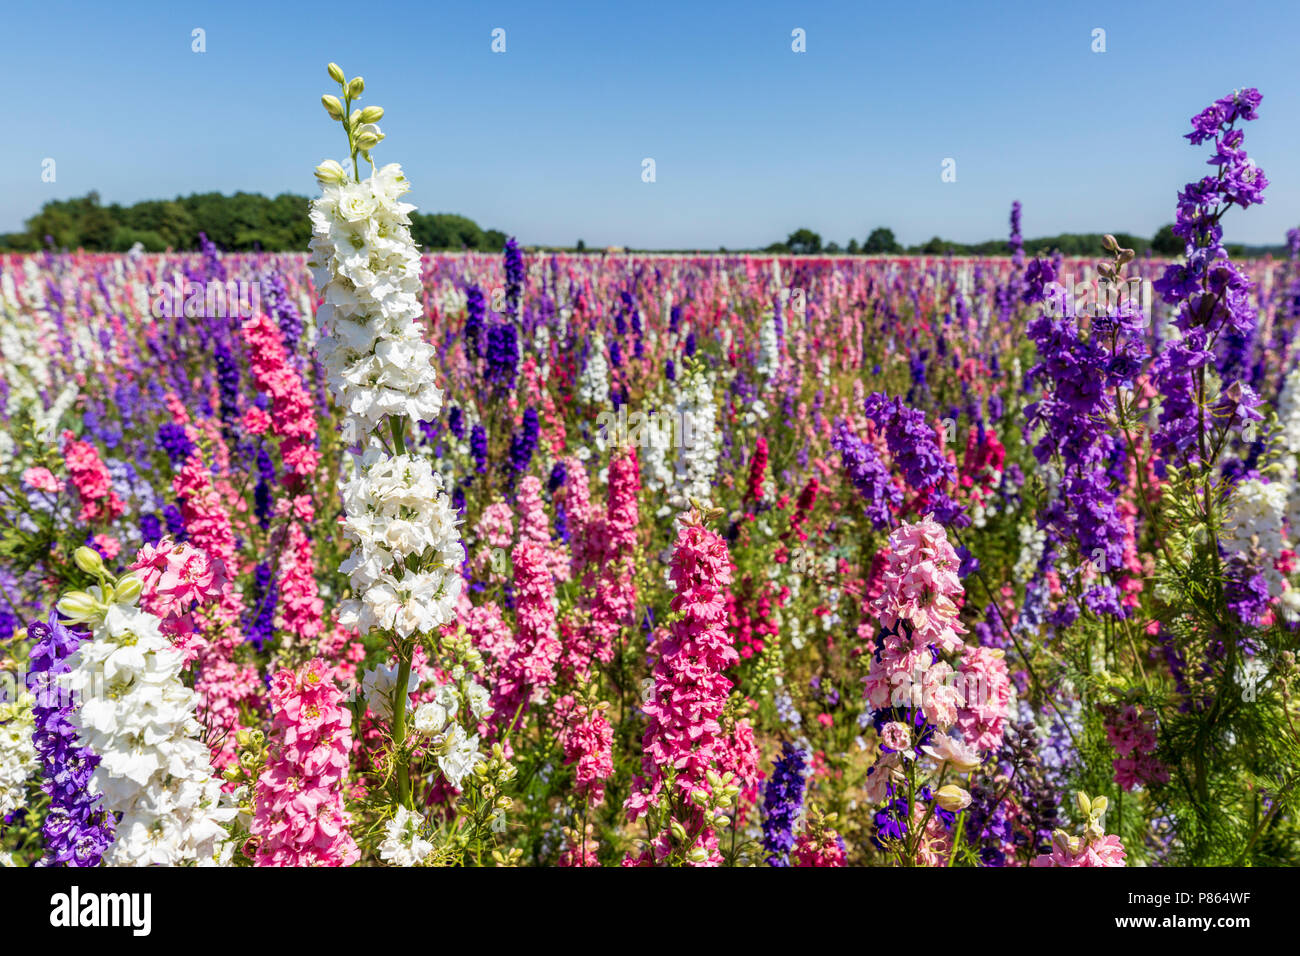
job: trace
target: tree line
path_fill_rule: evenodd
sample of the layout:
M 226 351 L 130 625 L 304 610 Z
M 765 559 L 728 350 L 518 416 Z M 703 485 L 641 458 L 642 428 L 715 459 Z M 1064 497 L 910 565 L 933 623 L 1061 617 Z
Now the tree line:
M 844 247 L 833 241 L 825 244 L 819 234 L 806 227 L 793 231 L 784 241 L 770 244 L 763 250 L 770 253 L 811 255 L 828 254 L 900 255 L 907 254 L 932 255 L 1004 255 L 1009 253 L 1008 241 L 1004 238 L 975 243 L 961 243 L 934 237 L 926 242 L 906 247 L 897 241 L 894 232 L 889 227 L 876 227 L 861 244 L 855 237 Z M 1065 233 L 1061 235 L 1022 240 L 1026 256 L 1048 255 L 1056 251 L 1068 256 L 1100 255 L 1104 234 L 1082 233 Z M 1174 235 L 1172 224 L 1167 224 L 1149 239 L 1123 232 L 1113 233 L 1121 247 L 1130 248 L 1140 255 L 1149 251 L 1156 256 L 1182 256 L 1185 250 L 1183 241 Z M 1239 244 L 1225 244 L 1230 255 L 1285 254 L 1285 246 L 1246 246 Z
M 147 200 L 128 205 L 103 203 L 94 191 L 83 197 L 46 202 L 19 233 L 0 234 L 0 251 L 37 251 L 46 248 L 112 252 L 125 252 L 138 243 L 148 252 L 198 250 L 200 231 L 220 248 L 232 251 L 306 251 L 311 237 L 309 198 L 285 192 L 273 198 L 241 191 L 230 196 L 215 192 L 195 194 L 170 200 Z M 469 218 L 453 214 L 416 213 L 411 214 L 413 238 L 423 249 L 501 251 L 506 241 L 505 232 L 482 228 Z

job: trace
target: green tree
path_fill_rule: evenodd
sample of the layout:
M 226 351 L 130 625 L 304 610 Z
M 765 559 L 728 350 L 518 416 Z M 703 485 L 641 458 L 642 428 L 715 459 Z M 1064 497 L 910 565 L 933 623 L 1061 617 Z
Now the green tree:
M 895 254 L 902 252 L 902 248 L 898 243 L 891 228 L 884 227 L 877 227 L 868 236 L 863 247 L 863 252 L 869 255 Z
M 1166 224 L 1159 229 L 1151 241 L 1151 250 L 1157 255 L 1173 257 L 1184 255 L 1185 250 L 1185 242 L 1174 234 L 1172 224 Z
M 785 245 L 791 254 L 802 255 L 813 255 L 822 252 L 822 240 L 820 235 L 805 227 L 792 232 L 785 241 Z

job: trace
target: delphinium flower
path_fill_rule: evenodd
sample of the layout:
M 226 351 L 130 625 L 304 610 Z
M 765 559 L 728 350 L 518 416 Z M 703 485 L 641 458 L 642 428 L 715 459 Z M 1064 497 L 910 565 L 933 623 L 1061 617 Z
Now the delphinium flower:
M 272 579 L 271 566 L 266 562 L 258 562 L 253 568 L 251 601 L 243 626 L 244 640 L 260 653 L 274 639 L 274 627 L 275 611 L 278 600 L 278 587 Z
M 69 659 L 84 636 L 65 627 L 53 611 L 47 623 L 38 621 L 29 626 L 29 635 L 34 641 L 28 657 L 29 683 L 34 697 L 32 742 L 40 759 L 44 790 L 51 800 L 42 826 L 45 848 L 42 865 L 97 866 L 113 838 L 114 820 L 103 810 L 99 796 L 90 791 L 90 780 L 99 758 L 89 749 L 78 745 L 76 728 L 71 721 L 72 704 L 60 686 L 61 677 L 69 671 Z
M 648 722 L 643 739 L 642 776 L 638 776 L 626 804 L 629 821 L 637 821 L 653 809 L 660 828 L 640 857 L 629 862 L 648 864 L 665 861 L 678 850 L 689 865 L 718 865 L 721 861 L 711 808 L 720 797 L 730 801 L 739 789 L 715 771 L 722 717 L 732 682 L 723 674 L 740 659 L 728 638 L 725 625 L 725 592 L 731 583 L 731 562 L 724 539 L 704 526 L 702 514 L 694 510 L 679 521 L 670 572 L 675 592 L 671 608 L 680 615 L 656 642 L 653 683 L 642 706 Z
M 24 689 L 12 699 L 0 698 L 0 821 L 13 812 L 28 806 L 27 783 L 39 766 L 37 751 L 33 745 L 33 735 L 35 728 L 33 709 L 35 697 Z
M 507 569 L 504 565 L 505 551 L 510 548 L 514 535 L 514 512 L 510 505 L 503 501 L 495 501 L 483 509 L 473 529 L 473 538 L 484 546 L 474 553 L 470 566 L 474 574 L 495 583 L 504 581 Z
M 757 804 L 759 795 L 758 782 L 762 775 L 759 764 L 761 758 L 751 717 L 746 716 L 752 705 L 736 694 L 730 697 L 721 722 L 722 733 L 719 739 L 716 767 L 720 774 L 724 774 L 738 791 L 734 799 L 734 809 L 730 825 L 734 827 L 744 826 L 750 812 Z M 715 826 L 722 828 L 722 816 L 715 818 Z
M 466 288 L 466 317 L 463 329 L 466 351 L 472 360 L 478 359 L 483 349 L 482 339 L 485 322 L 486 307 L 482 290 L 476 285 L 471 285 Z
M 535 541 L 544 546 L 549 554 L 553 576 L 558 583 L 568 579 L 570 574 L 570 557 L 566 550 L 554 545 L 541 494 L 541 481 L 536 476 L 528 475 L 521 481 L 515 507 L 519 513 L 519 537 Z
M 145 543 L 128 567 L 141 580 L 142 590 L 139 603 L 142 608 L 159 619 L 159 628 L 182 654 L 182 666 L 187 666 L 206 644 L 193 619 L 193 609 L 209 602 L 223 594 L 227 585 L 227 576 L 224 564 L 210 559 L 203 551 L 183 543 L 177 543 L 166 537 L 153 544 Z
M 640 489 L 639 464 L 635 449 L 616 452 L 611 459 L 608 471 L 608 488 L 605 514 L 586 523 L 583 553 L 589 562 L 583 580 L 588 592 L 585 602 L 589 610 L 589 621 L 582 635 L 582 642 L 566 648 L 566 670 L 578 678 L 584 677 L 595 663 L 608 664 L 614 659 L 616 639 L 620 632 L 634 623 L 636 610 L 635 557 L 639 519 L 638 493 Z
M 476 423 L 471 427 L 470 442 L 470 449 L 475 465 L 475 474 L 481 475 L 486 474 L 486 470 L 488 454 L 488 442 L 485 427 L 480 423 Z
M 799 836 L 791 854 L 794 865 L 800 867 L 844 867 L 846 863 L 846 850 L 843 839 L 830 825 L 836 821 L 836 814 L 824 814 L 814 811 L 810 816 L 804 830 Z
M 1230 260 L 1223 245 L 1220 220 L 1233 205 L 1244 208 L 1261 203 L 1268 180 L 1242 147 L 1243 133 L 1235 123 L 1257 119 L 1261 96 L 1256 89 L 1245 89 L 1217 100 L 1191 120 L 1193 131 L 1185 136 L 1194 146 L 1213 139 L 1216 153 L 1206 162 L 1218 168 L 1217 174 L 1186 185 L 1179 195 L 1174 234 L 1186 242 L 1186 261 L 1169 265 L 1153 287 L 1174 310 L 1173 328 L 1178 334 L 1167 340 L 1152 366 L 1152 375 L 1163 396 L 1158 425 L 1151 442 L 1165 464 L 1203 460 L 1215 426 L 1226 429 L 1240 424 L 1240 420 L 1214 421 L 1210 410 L 1217 400 L 1206 381 L 1206 369 L 1214 359 L 1213 349 L 1219 337 L 1230 333 L 1247 338 L 1255 333 L 1256 313 L 1249 296 L 1251 284 L 1245 273 Z
M 223 435 L 229 440 L 239 413 L 240 383 L 240 370 L 238 362 L 224 337 L 225 333 L 224 328 L 213 345 L 214 361 L 219 399 L 218 409 Z
M 564 841 L 557 864 L 562 867 L 592 867 L 600 865 L 596 854 L 600 844 L 594 834 L 593 824 L 587 823 L 582 833 L 567 827 L 563 829 Z
M 1076 795 L 1078 804 L 1088 821 L 1079 836 L 1071 836 L 1066 830 L 1058 829 L 1053 834 L 1051 851 L 1032 860 L 1030 865 L 1038 867 L 1121 867 L 1125 865 L 1126 851 L 1118 835 L 1105 835 L 1103 820 L 1109 802 L 1105 796 L 1089 797 L 1080 791 Z
M 423 819 L 404 806 L 400 806 L 385 826 L 385 837 L 379 847 L 380 859 L 393 866 L 412 867 L 421 864 L 433 853 L 434 846 L 424 835 Z
M 887 469 L 873 446 L 862 441 L 846 421 L 841 421 L 830 445 L 840 453 L 841 464 L 848 479 L 861 497 L 867 517 L 878 531 L 892 525 L 892 510 L 900 507 L 903 502 L 902 492 L 893 482 Z
M 1011 272 L 1005 287 L 999 287 L 998 293 L 1002 298 L 1000 309 L 1003 321 L 1009 321 L 1013 307 L 1023 297 L 1025 284 L 1024 263 L 1025 257 L 1024 244 L 1021 232 L 1021 217 L 1022 207 L 1020 201 L 1014 201 L 1011 208 L 1010 219 L 1010 231 L 1007 245 L 1011 258 Z
M 456 526 L 458 520 L 431 460 L 407 449 L 407 431 L 437 418 L 444 398 L 435 374 L 436 348 L 425 339 L 420 256 L 410 233 L 412 206 L 400 200 L 411 186 L 396 163 L 375 169 L 370 153 L 384 137 L 376 124 L 384 112 L 376 105 L 351 112 L 353 100 L 365 90 L 361 77 L 347 81 L 337 64 L 329 64 L 329 75 L 339 84 L 343 99 L 327 95 L 323 101 L 330 117 L 343 123 L 349 145 L 351 169 L 329 159 L 315 170 L 323 193 L 311 206 L 313 280 L 325 300 L 316 317 L 323 334 L 317 346 L 336 403 L 344 412 L 343 440 L 364 446 L 352 459 L 352 476 L 343 483 L 344 534 L 354 545 L 341 570 L 349 575 L 352 597 L 340 605 L 339 623 L 364 634 L 377 629 L 389 636 L 397 667 L 390 727 L 395 746 L 394 806 L 411 806 L 410 766 L 407 760 L 407 699 L 404 692 L 420 635 L 432 635 L 453 618 L 463 580 L 459 569 L 466 556 Z M 371 164 L 371 176 L 361 180 L 358 160 Z
M 311 527 L 315 513 L 309 497 L 302 495 L 289 500 L 281 500 L 280 507 L 287 514 L 291 514 L 280 558 L 279 597 L 274 625 L 286 635 L 290 641 L 304 648 L 312 648 L 325 628 L 324 606 L 315 577 L 314 552 L 313 542 L 305 529 Z
M 819 479 L 814 474 L 807 482 L 796 501 L 795 509 L 790 517 L 789 529 L 783 537 L 792 537 L 799 543 L 805 542 L 809 534 L 803 529 L 816 502 L 820 487 Z
M 257 705 L 262 686 L 254 668 L 246 661 L 237 660 L 237 648 L 243 639 L 239 624 L 244 616 L 242 593 L 229 579 L 232 569 L 238 568 L 237 546 L 229 512 L 202 458 L 196 453 L 173 479 L 173 489 L 179 499 L 189 541 L 206 555 L 208 562 L 219 562 L 225 571 L 215 600 L 202 605 L 198 611 L 200 631 L 209 639 L 198 644 L 196 690 L 200 697 L 202 719 L 215 732 L 213 760 L 223 770 L 236 757 L 235 736 L 242 726 L 241 705 Z
M 509 470 L 507 474 L 507 486 L 512 489 L 521 476 L 527 472 L 538 443 L 539 421 L 536 410 L 530 407 L 525 410 L 519 427 L 512 435 L 506 464 Z
M 1058 462 L 1063 471 L 1056 493 L 1039 516 L 1040 527 L 1075 540 L 1082 562 L 1105 573 L 1118 572 L 1124 565 L 1125 528 L 1117 502 L 1119 493 L 1110 474 L 1110 462 L 1124 453 L 1122 440 L 1104 423 L 1115 414 L 1117 392 L 1131 388 L 1146 352 L 1142 329 L 1147 321 L 1131 299 L 1121 300 L 1114 309 L 1094 317 L 1087 335 L 1067 305 L 1068 290 L 1053 285 L 1048 307 L 1028 325 L 1028 335 L 1035 342 L 1040 360 L 1029 372 L 1029 378 L 1042 385 L 1042 397 L 1025 408 L 1030 428 L 1043 430 L 1032 452 L 1045 467 Z M 1082 596 L 1090 611 L 1124 617 L 1116 588 L 1107 582 L 1088 586 Z M 1071 599 L 1069 616 L 1078 614 Z
M 613 731 L 606 713 L 608 702 L 596 700 L 591 689 L 577 695 L 566 695 L 556 700 L 550 716 L 552 726 L 557 729 L 565 764 L 573 767 L 573 791 L 591 808 L 603 803 L 606 781 L 614 775 L 613 752 Z
M 756 373 L 764 379 L 771 379 L 779 373 L 781 361 L 780 346 L 777 329 L 777 319 L 775 313 L 767 309 L 763 315 L 759 329 L 758 342 L 759 353 L 755 368 Z
M 181 682 L 181 656 L 161 632 L 157 617 L 135 606 L 142 589 L 139 578 L 129 575 L 113 581 L 96 555 L 78 552 L 78 563 L 102 581 L 87 592 L 71 591 L 59 602 L 58 609 L 69 624 L 89 626 L 90 636 L 70 657 L 66 687 L 81 699 L 69 718 L 79 732 L 79 745 L 89 749 L 101 759 L 93 774 L 91 790 L 102 795 L 104 809 L 118 817 L 114 842 L 104 856 L 106 865 L 175 865 L 185 862 L 215 862 L 236 808 L 222 806 L 221 791 L 195 715 L 198 696 Z
M 281 334 L 266 316 L 259 315 L 245 321 L 242 328 L 242 336 L 247 348 L 250 367 L 258 388 L 271 397 L 270 430 L 281 439 L 280 453 L 285 469 L 300 482 L 316 472 L 320 455 L 315 447 L 316 425 L 313 402 L 305 389 L 299 374 L 288 359 Z
M 328 382 L 344 415 L 344 441 L 363 440 L 389 417 L 409 419 L 413 427 L 437 417 L 443 397 L 433 378 L 434 349 L 422 336 L 418 253 L 410 237 L 409 214 L 413 207 L 399 199 L 410 187 L 398 164 L 388 164 L 362 183 L 348 177 L 340 165 L 328 161 L 317 170 L 323 196 L 313 201 L 311 213 L 314 234 L 311 246 L 313 278 L 325 299 L 316 316 L 323 333 L 316 346 L 326 370 Z
M 754 505 L 762 502 L 764 495 L 764 489 L 768 459 L 768 444 L 765 437 L 760 436 L 756 439 L 754 452 L 751 459 L 748 480 L 746 490 L 746 499 Z
M 1003 650 L 986 647 L 968 646 L 964 648 L 957 670 L 964 692 L 964 701 L 958 712 L 957 726 L 961 729 L 963 740 L 981 752 L 995 752 L 1001 747 L 1005 726 L 1011 715 L 1012 684 L 1008 675 Z
M 433 689 L 431 698 L 424 701 L 415 709 L 412 718 L 412 728 L 421 745 L 434 755 L 446 785 L 459 791 L 464 785 L 464 779 L 486 760 L 479 748 L 479 735 L 469 733 L 465 728 L 492 716 L 491 693 L 472 680 L 466 684 L 463 693 L 456 684 L 439 684 Z M 461 716 L 460 721 L 455 720 L 459 712 Z
M 923 413 L 904 404 L 900 398 L 891 399 L 885 393 L 877 392 L 867 396 L 864 412 L 884 433 L 893 462 L 909 486 L 919 496 L 913 508 L 919 513 L 931 512 L 940 524 L 964 527 L 971 522 L 958 503 L 951 498 L 947 490 L 956 480 L 956 469 L 947 459 L 939 443 L 935 428 L 927 423 Z
M 591 518 L 591 509 L 589 479 L 583 462 L 575 456 L 566 456 L 561 462 L 565 468 L 565 482 L 556 494 L 557 506 L 563 505 L 569 532 L 568 540 L 571 553 L 571 576 L 578 577 L 581 569 L 587 562 L 585 547 L 588 523 Z
M 506 242 L 504 253 L 505 292 L 504 301 L 505 308 L 504 313 L 507 318 L 518 322 L 523 291 L 525 272 L 523 256 L 515 237 L 509 237 Z
M 1116 783 L 1130 792 L 1135 786 L 1169 782 L 1169 772 L 1156 756 L 1157 738 L 1154 712 L 1129 705 L 1116 712 L 1107 712 L 1106 735 L 1117 755 L 1113 762 Z
M 486 364 L 486 381 L 498 395 L 508 394 L 514 390 L 518 376 L 519 353 L 516 326 L 508 321 L 497 321 L 487 329 Z
M 713 484 L 717 469 L 722 436 L 717 425 L 717 407 L 714 396 L 713 375 L 701 364 L 693 364 L 679 384 L 679 396 L 676 409 L 682 433 L 675 469 L 675 483 L 669 498 L 671 508 L 687 508 L 691 501 L 710 502 L 713 496 Z
M 303 329 L 301 314 L 286 289 L 283 276 L 277 267 L 262 279 L 263 298 L 268 314 L 274 316 L 281 333 L 285 350 L 291 355 L 296 352 Z
M 66 430 L 62 434 L 64 458 L 71 482 L 78 495 L 81 507 L 76 520 L 85 523 L 99 523 L 116 520 L 125 510 L 125 504 L 112 489 L 110 475 L 96 448 L 87 442 L 79 440 L 73 432 Z
M 159 445 L 167 455 L 174 468 L 180 468 L 195 450 L 195 446 L 189 437 L 185 427 L 175 422 L 165 422 L 158 428 L 157 439 Z
M 936 789 L 919 778 L 922 755 L 931 760 L 939 782 L 948 768 L 968 774 L 979 766 L 984 753 L 999 748 L 1009 708 L 1010 684 L 1000 652 L 964 645 L 958 603 L 964 593 L 957 575 L 958 558 L 941 525 L 928 516 L 916 524 L 905 523 L 891 533 L 880 593 L 870 604 L 882 627 L 865 683 L 870 718 L 879 733 L 881 755 L 867 775 L 868 799 L 886 806 L 876 814 L 878 843 L 911 862 L 935 862 L 946 854 L 944 828 L 969 802 L 969 794 L 958 787 Z
M 1225 585 L 1229 606 L 1240 619 L 1255 626 L 1261 626 L 1271 598 L 1280 598 L 1283 593 L 1284 578 L 1276 565 L 1288 544 L 1283 523 L 1294 495 L 1290 481 L 1284 480 L 1267 482 L 1255 477 L 1241 480 L 1233 488 L 1228 498 L 1219 537 L 1219 546 L 1225 558 Z
M 353 475 L 342 487 L 345 510 L 342 532 L 355 546 L 339 569 L 350 576 L 353 596 L 341 603 L 339 619 L 344 626 L 366 632 L 376 629 L 392 631 L 404 639 L 419 633 L 430 633 L 452 618 L 461 581 L 458 569 L 465 556 L 456 527 L 457 521 L 431 460 L 411 454 L 391 456 L 382 448 L 372 447 L 353 461 Z M 413 572 L 405 563 L 408 556 L 433 556 L 429 567 Z
M 776 760 L 772 774 L 764 788 L 763 845 L 767 853 L 766 861 L 771 867 L 789 867 L 789 853 L 795 846 L 794 828 L 802 811 L 805 785 L 805 753 L 786 741 L 783 745 L 783 755 Z
M 347 781 L 351 743 L 351 714 L 323 659 L 316 658 L 297 669 L 283 669 L 273 677 L 270 695 L 272 719 L 267 765 L 257 781 L 255 816 L 249 831 L 258 839 L 256 862 L 262 866 L 349 866 L 361 855 L 347 828 L 351 820 L 343 805 L 342 785 Z
M 578 402 L 603 408 L 608 405 L 610 397 L 609 374 L 609 366 L 605 356 L 606 349 L 604 337 L 600 331 L 595 331 L 591 338 L 586 362 L 581 371 L 577 382 L 576 398 Z
M 546 546 L 534 541 L 522 540 L 515 546 L 512 556 L 514 571 L 517 629 L 515 649 L 502 665 L 493 688 L 493 709 L 503 733 L 507 736 L 515 725 L 515 718 L 530 702 L 538 699 L 556 681 L 556 669 L 561 650 L 556 628 L 555 587 Z
M 970 507 L 973 527 L 982 528 L 997 509 L 994 499 L 1001 484 L 1006 455 L 1006 451 L 996 433 L 982 423 L 969 429 L 966 448 L 963 456 L 958 479 L 959 486 L 970 495 Z

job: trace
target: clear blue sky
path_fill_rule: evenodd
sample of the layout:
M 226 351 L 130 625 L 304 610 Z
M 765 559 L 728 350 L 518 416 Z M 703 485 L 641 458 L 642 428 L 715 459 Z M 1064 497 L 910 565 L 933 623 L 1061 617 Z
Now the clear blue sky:
M 9 98 L 0 161 L 0 231 L 16 230 L 46 200 L 98 190 L 105 201 L 129 202 L 206 190 L 314 193 L 313 165 L 343 153 L 340 131 L 317 102 L 332 87 L 323 67 L 331 59 L 367 80 L 366 102 L 387 109 L 378 161 L 401 161 L 415 185 L 413 200 L 425 211 L 458 212 L 531 243 L 623 244 L 649 248 L 761 246 L 805 225 L 842 244 L 883 223 L 909 244 L 937 235 L 967 242 L 1004 235 L 1011 200 L 1023 201 L 1025 235 L 1113 229 L 1148 235 L 1172 217 L 1177 187 L 1205 172 L 1207 151 L 1182 140 L 1190 115 L 1234 88 L 1256 85 L 1264 94 L 1260 120 L 1247 128 L 1247 148 L 1271 179 L 1267 204 L 1225 221 L 1229 241 L 1277 244 L 1300 219 L 1300 2 L 1013 2 L 675 3 L 244 3 L 74 3 L 43 0 L 9 4 L 0 21 L 0 54 Z M 940 163 L 949 156 L 957 162 L 957 183 L 940 182 Z M 507 53 L 492 54 L 490 32 L 506 29 Z M 806 30 L 807 53 L 791 52 L 791 29 Z M 206 54 L 190 52 L 194 27 L 206 29 Z M 1094 27 L 1106 29 L 1107 53 L 1090 51 Z M 640 181 L 644 157 L 657 161 L 657 183 Z M 57 162 L 57 182 L 41 183 L 41 161 Z

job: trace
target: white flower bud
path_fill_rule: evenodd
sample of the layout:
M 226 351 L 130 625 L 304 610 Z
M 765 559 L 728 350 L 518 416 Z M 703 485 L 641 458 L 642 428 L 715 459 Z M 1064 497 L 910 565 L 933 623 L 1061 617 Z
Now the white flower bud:
M 124 576 L 119 580 L 114 588 L 114 602 L 123 604 L 134 605 L 141 595 L 143 590 L 143 581 L 133 573 Z
M 334 160 L 327 160 L 315 168 L 315 175 L 320 185 L 339 184 L 346 180 L 347 174 L 341 164 Z
M 940 807 L 951 812 L 955 812 L 965 809 L 971 803 L 971 796 L 969 792 L 962 788 L 952 784 L 948 784 L 938 790 L 935 794 L 935 798 Z

